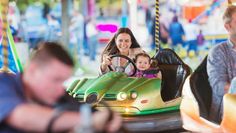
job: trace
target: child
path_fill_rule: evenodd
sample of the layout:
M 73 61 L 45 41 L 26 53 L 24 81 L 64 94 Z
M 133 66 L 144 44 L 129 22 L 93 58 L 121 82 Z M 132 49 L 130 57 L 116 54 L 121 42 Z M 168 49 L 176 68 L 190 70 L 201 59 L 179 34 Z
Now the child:
M 161 78 L 161 74 L 159 69 L 150 69 L 151 61 L 151 59 L 149 55 L 145 53 L 140 53 L 136 55 L 135 60 L 136 65 L 138 70 L 137 71 L 135 76 L 138 77 L 154 78 Z
M 198 46 L 200 46 L 204 45 L 204 43 L 205 39 L 203 33 L 202 35 L 202 30 L 200 30 L 198 35 L 197 36 L 197 42 Z

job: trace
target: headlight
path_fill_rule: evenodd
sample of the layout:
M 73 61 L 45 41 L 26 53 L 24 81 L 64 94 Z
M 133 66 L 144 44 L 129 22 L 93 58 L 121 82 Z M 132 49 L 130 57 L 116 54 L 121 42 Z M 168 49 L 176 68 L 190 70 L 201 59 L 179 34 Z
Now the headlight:
M 130 111 L 130 110 L 127 106 L 125 109 L 125 113 L 129 113 Z
M 132 99 L 136 99 L 138 95 L 137 92 L 133 91 L 131 91 L 130 96 Z
M 76 98 L 77 94 L 75 94 L 77 93 L 73 94 L 73 98 Z
M 117 96 L 117 100 L 120 100 L 121 101 L 126 99 L 127 98 L 127 94 L 124 92 L 120 92 Z

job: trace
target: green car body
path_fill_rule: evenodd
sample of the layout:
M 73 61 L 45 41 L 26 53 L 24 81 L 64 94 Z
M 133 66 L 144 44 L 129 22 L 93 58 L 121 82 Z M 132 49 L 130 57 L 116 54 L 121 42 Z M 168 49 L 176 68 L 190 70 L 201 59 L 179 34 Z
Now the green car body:
M 179 57 L 173 50 L 169 49 L 163 49 L 156 54 L 152 59 L 158 62 L 158 69 L 161 71 L 162 77 L 161 79 L 155 78 L 150 79 L 146 78 L 128 77 L 125 73 L 119 72 L 109 72 L 97 78 L 89 79 L 85 78 L 80 80 L 75 81 L 68 87 L 67 92 L 79 101 L 81 102 L 92 103 L 97 109 L 101 109 L 106 107 L 99 101 L 105 101 L 109 107 L 118 112 L 124 115 L 141 115 L 150 114 L 163 113 L 171 111 L 179 111 L 179 106 L 182 99 L 181 94 L 184 82 L 187 76 L 191 74 L 191 68 L 182 61 Z
M 98 103 L 102 100 L 107 102 L 110 107 L 114 110 L 119 112 L 124 115 L 140 115 L 158 113 L 169 111 L 178 110 L 181 101 L 181 97 L 176 98 L 172 100 L 165 102 L 162 100 L 161 91 L 161 79 L 155 78 L 150 79 L 146 78 L 127 77 L 127 75 L 123 73 L 119 72 L 109 72 L 97 78 L 91 79 L 83 78 L 85 79 L 74 81 L 71 85 L 66 91 L 75 98 L 82 102 L 97 103 L 95 107 L 99 109 L 104 108 L 104 105 Z

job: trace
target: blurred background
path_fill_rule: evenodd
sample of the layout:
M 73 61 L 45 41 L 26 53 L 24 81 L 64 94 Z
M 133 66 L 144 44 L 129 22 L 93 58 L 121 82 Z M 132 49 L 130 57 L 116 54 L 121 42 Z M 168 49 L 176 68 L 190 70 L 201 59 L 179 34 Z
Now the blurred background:
M 23 66 L 29 57 L 32 50 L 35 49 L 40 41 L 61 41 L 68 50 L 76 62 L 74 77 L 95 77 L 99 75 L 100 54 L 109 40 L 120 27 L 129 27 L 144 50 L 154 56 L 155 50 L 154 36 L 155 26 L 154 21 L 156 16 L 155 5 L 156 0 L 10 0 L 8 20 L 19 56 Z M 227 0 L 159 0 L 160 18 L 160 34 L 161 48 L 172 48 L 183 60 L 187 64 L 194 70 L 203 59 L 211 47 L 217 43 L 227 39 L 226 31 L 223 24 L 222 17 L 224 10 L 227 6 Z M 0 21 L 1 26 L 2 21 Z

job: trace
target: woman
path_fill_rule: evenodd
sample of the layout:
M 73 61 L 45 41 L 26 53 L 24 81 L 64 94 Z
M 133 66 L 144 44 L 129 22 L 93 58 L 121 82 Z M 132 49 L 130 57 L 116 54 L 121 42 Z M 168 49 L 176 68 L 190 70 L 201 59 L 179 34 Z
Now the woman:
M 119 54 L 120 55 L 124 55 L 132 59 L 134 59 L 136 54 L 144 52 L 140 47 L 140 46 L 135 38 L 133 34 L 129 28 L 120 28 L 118 31 L 110 41 L 107 45 L 102 53 L 101 58 L 101 72 L 104 73 L 109 72 L 108 65 L 117 65 L 121 66 L 125 64 L 128 61 L 122 58 L 110 59 L 111 55 Z M 132 68 L 128 66 L 125 68 L 129 69 L 132 69 Z

